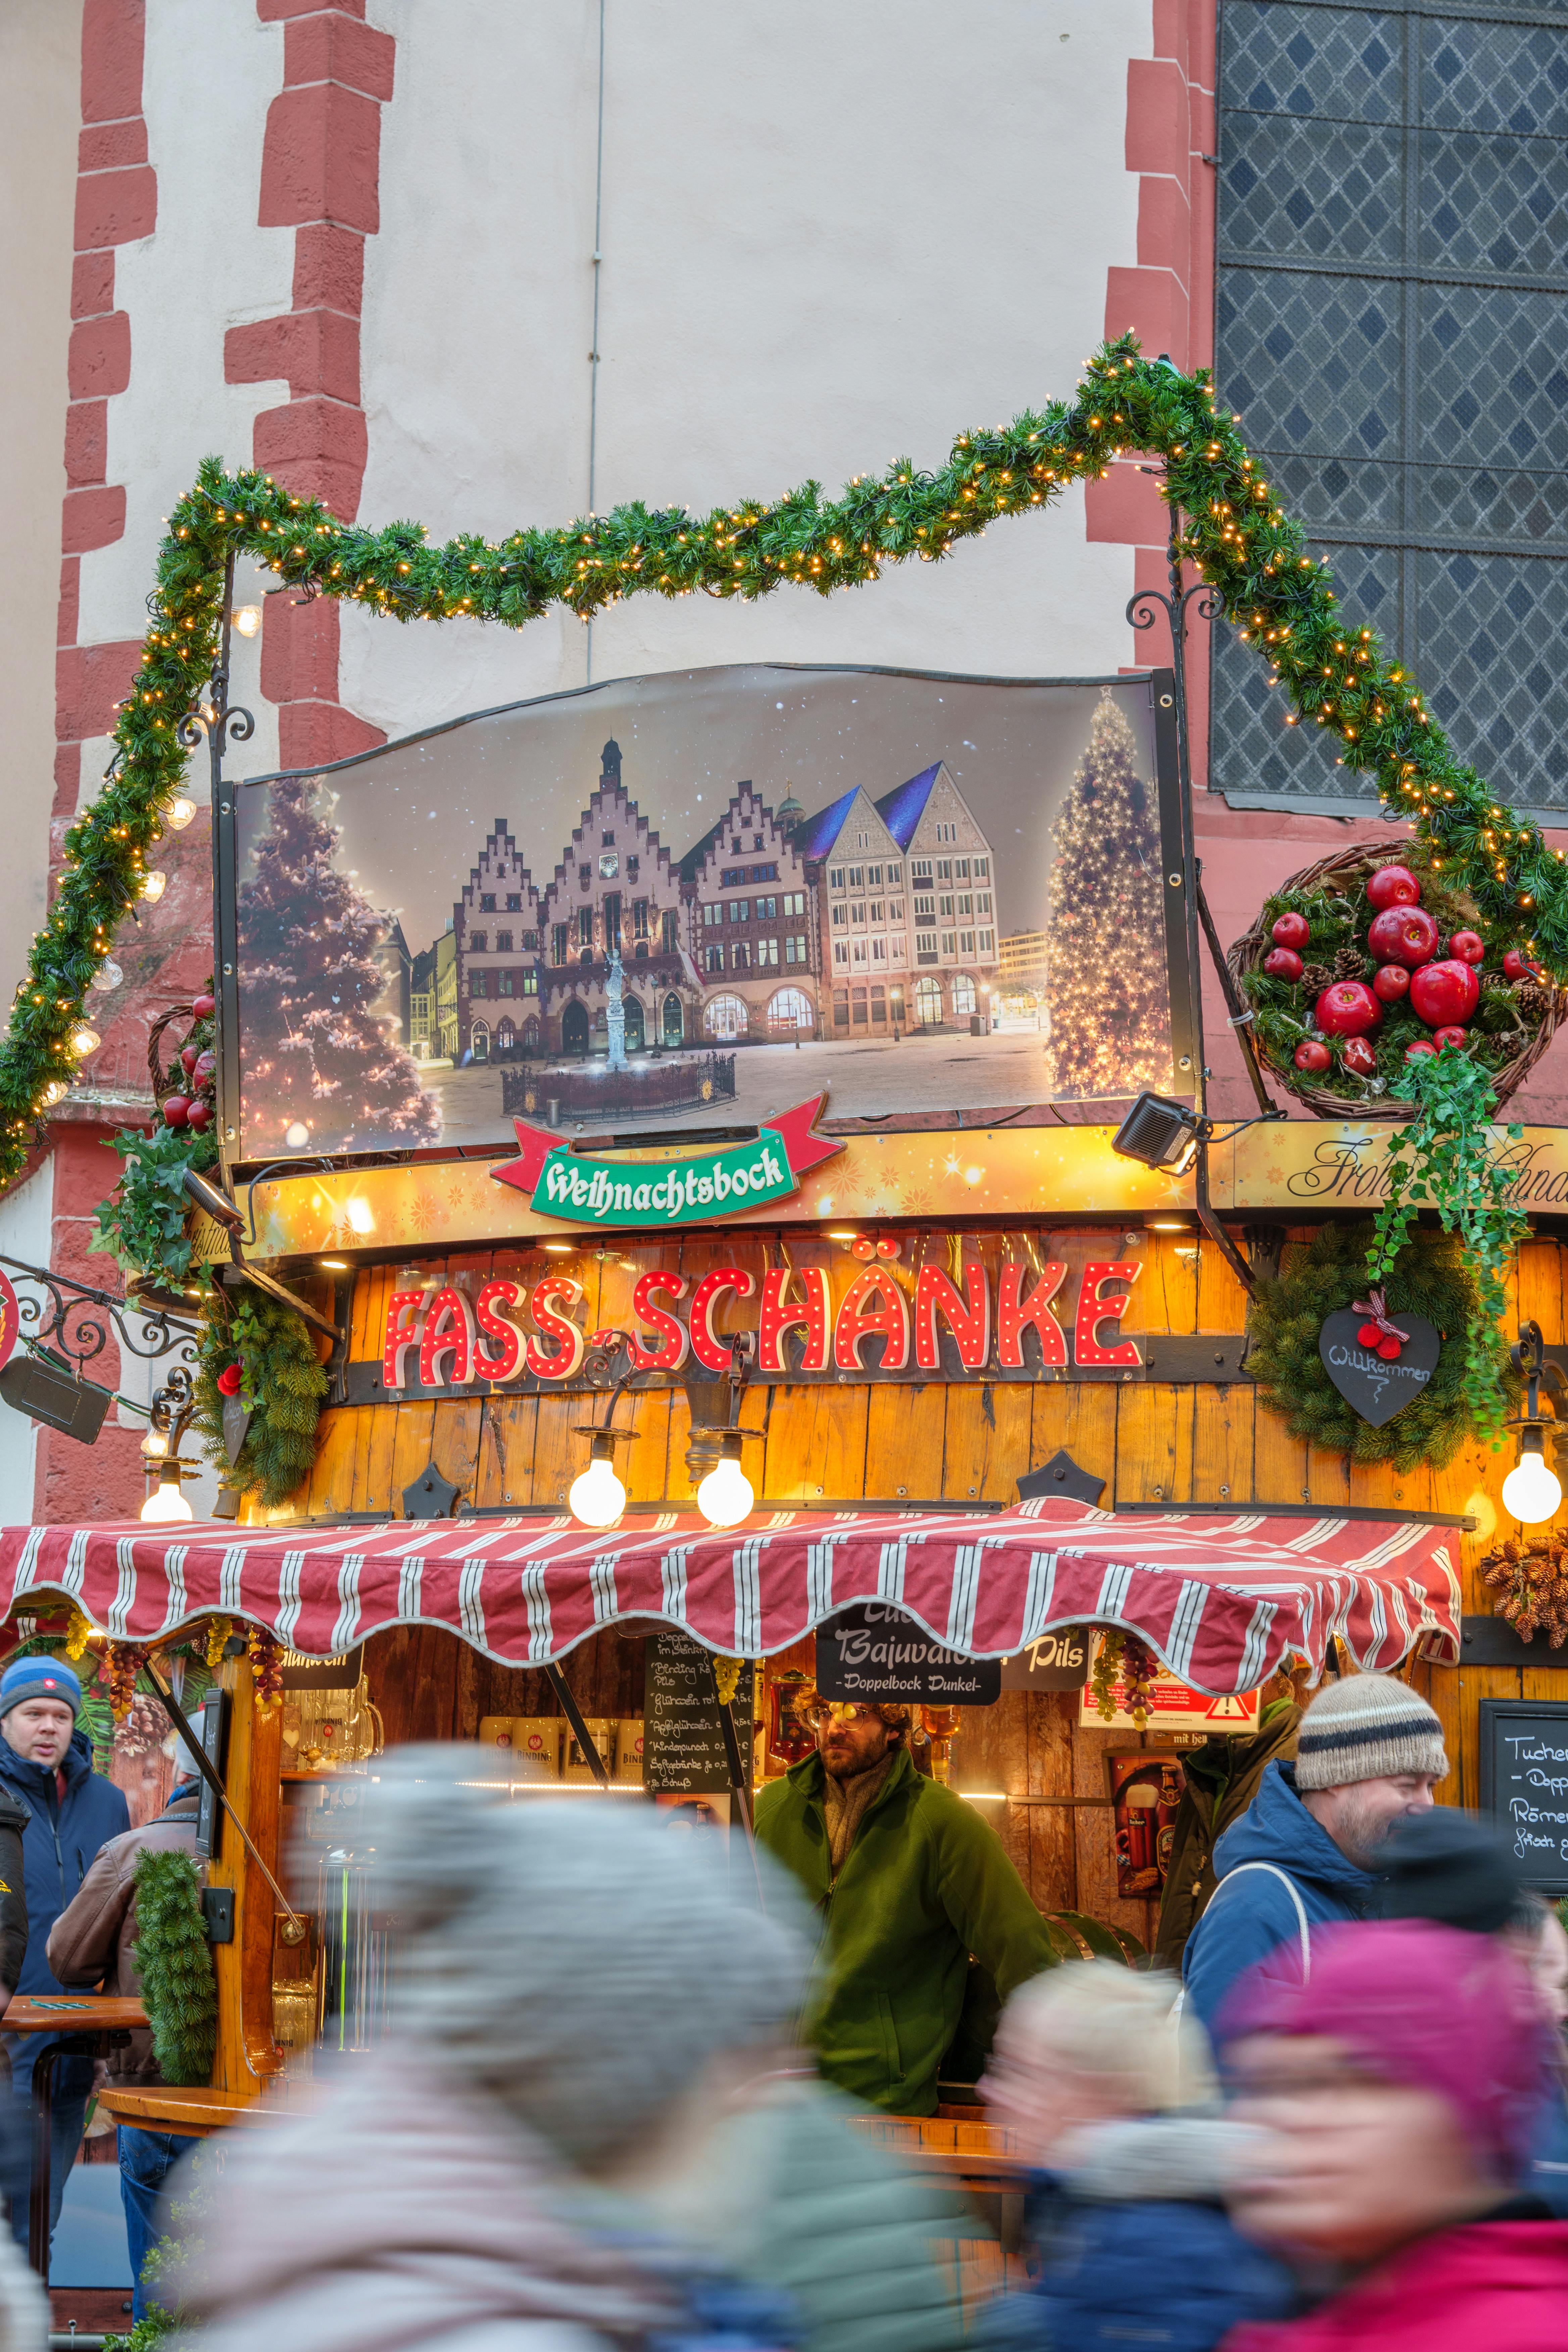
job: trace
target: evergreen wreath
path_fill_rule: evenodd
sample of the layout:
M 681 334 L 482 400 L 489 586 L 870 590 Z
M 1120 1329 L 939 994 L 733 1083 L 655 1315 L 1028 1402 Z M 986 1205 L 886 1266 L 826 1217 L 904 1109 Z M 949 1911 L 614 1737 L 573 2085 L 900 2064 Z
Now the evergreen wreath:
M 1297 719 L 1331 730 L 1344 766 L 1373 774 L 1389 815 L 1413 820 L 1420 842 L 1505 940 L 1534 954 L 1551 977 L 1568 982 L 1568 872 L 1534 824 L 1498 803 L 1431 719 L 1409 671 L 1388 659 L 1373 630 L 1346 624 L 1330 581 L 1214 393 L 1208 370 L 1184 376 L 1166 361 L 1146 361 L 1131 335 L 1100 347 L 1071 400 L 1018 415 L 1009 425 L 960 435 L 944 464 L 930 474 L 901 457 L 879 476 L 857 477 L 834 501 L 812 480 L 772 501 L 748 498 L 703 516 L 631 502 L 562 527 L 520 530 L 496 544 L 469 533 L 434 548 L 414 520 L 365 530 L 250 469 L 229 475 L 211 457 L 168 517 L 141 665 L 116 718 L 114 756 L 100 794 L 66 834 L 59 882 L 47 922 L 35 938 L 0 1054 L 0 1184 L 20 1173 L 42 1120 L 76 1076 L 83 993 L 109 955 L 113 930 L 139 896 L 198 729 L 194 718 L 223 640 L 226 564 L 238 552 L 258 557 L 304 600 L 326 593 L 400 620 L 478 617 L 517 629 L 559 605 L 584 619 L 631 594 L 757 599 L 788 583 L 824 593 L 876 581 L 889 563 L 938 560 L 997 520 L 1043 508 L 1124 454 L 1152 451 L 1163 460 L 1162 495 L 1186 516 L 1180 550 L 1216 590 L 1220 611 L 1268 661 Z
M 315 1433 L 328 1379 L 305 1321 L 287 1305 L 252 1288 L 237 1294 L 211 1290 L 195 1388 L 194 1428 L 227 1482 L 246 1491 L 256 1489 L 265 1506 L 281 1503 L 293 1494 L 310 1473 L 315 1459 Z M 224 1406 L 234 1395 L 250 1416 L 245 1441 L 231 1467 L 224 1426 Z
M 1423 1464 L 1441 1469 L 1483 1426 L 1473 1384 L 1473 1349 L 1482 1351 L 1500 1397 L 1517 1383 L 1496 1325 L 1481 1318 L 1479 1284 L 1459 1240 L 1450 1234 L 1412 1231 L 1381 1276 L 1390 1314 L 1423 1315 L 1437 1328 L 1442 1341 L 1437 1365 L 1421 1393 L 1380 1429 L 1363 1421 L 1336 1390 L 1320 1355 L 1320 1332 L 1326 1318 L 1364 1297 L 1374 1229 L 1371 1223 L 1322 1226 L 1309 1245 L 1290 1249 L 1279 1277 L 1261 1281 L 1251 1309 L 1248 1364 L 1263 1404 L 1284 1418 L 1292 1435 L 1363 1463 L 1386 1461 L 1404 1472 Z
M 182 1851 L 157 1852 L 144 1848 L 136 1858 L 135 1885 L 138 1931 L 132 1955 L 142 1981 L 142 1997 L 153 2032 L 154 2054 L 164 2082 L 172 2085 L 205 2084 L 210 2081 L 216 2052 L 217 2001 L 214 1964 L 200 1901 L 198 1874 L 193 1858 Z

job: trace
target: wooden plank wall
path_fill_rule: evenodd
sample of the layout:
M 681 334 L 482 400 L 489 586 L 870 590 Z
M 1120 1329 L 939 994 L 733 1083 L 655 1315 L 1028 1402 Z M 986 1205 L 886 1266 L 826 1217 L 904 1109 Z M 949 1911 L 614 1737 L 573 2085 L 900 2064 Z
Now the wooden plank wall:
M 932 1383 L 785 1386 L 751 1391 L 744 1417 L 763 1430 L 745 1449 L 745 1468 L 760 1496 L 784 1503 L 860 1496 L 1010 1500 L 1017 1475 L 1066 1446 L 1081 1465 L 1106 1477 L 1108 1502 L 1285 1500 L 1475 1512 L 1482 1525 L 1461 1544 L 1465 1610 L 1491 1607 L 1476 1562 L 1499 1532 L 1499 1490 L 1515 1454 L 1472 1447 L 1441 1473 L 1358 1465 L 1291 1438 L 1248 1386 Z M 586 1452 L 572 1426 L 585 1418 L 584 1398 L 545 1395 L 365 1407 L 324 1414 L 316 1470 L 295 1507 L 308 1514 L 387 1509 L 431 1458 L 476 1506 L 560 1504 Z M 394 1737 L 473 1737 L 482 1714 L 552 1712 L 543 1679 L 492 1667 L 447 1636 L 384 1634 L 372 1645 L 373 1678 Z M 1038 1697 L 974 1712 L 954 1750 L 958 1783 L 1058 1798 L 1103 1796 L 1103 1750 L 1137 1745 L 1136 1737 L 1076 1728 L 1076 1699 Z M 1107 1811 L 1066 1804 L 987 1808 L 1042 1908 L 1081 1908 L 1149 1936 L 1150 1906 L 1116 1901 Z M 1244 1327 L 1244 1296 L 1217 1252 L 1184 1237 L 1149 1235 L 1138 1320 L 1149 1330 L 1234 1332 Z M 1443 1796 L 1469 1806 L 1477 1802 L 1476 1705 L 1481 1696 L 1568 1696 L 1568 1649 L 1559 1662 L 1521 1670 L 1409 1669 L 1444 1717 L 1456 1770 Z M 585 1324 L 626 1322 L 635 1273 L 674 1254 L 662 1245 L 568 1258 L 506 1251 L 447 1264 L 536 1278 L 546 1268 L 568 1270 L 585 1288 Z M 636 1403 L 637 1438 L 617 1463 L 633 1499 L 686 1498 L 687 1399 L 679 1389 L 646 1393 Z M 615 1715 L 639 1711 L 637 1645 L 605 1634 L 575 1654 L 571 1671 L 585 1713 Z M 1523 1245 L 1510 1290 L 1510 1317 L 1533 1316 L 1550 1341 L 1564 1338 L 1563 1245 L 1537 1239 Z M 363 1273 L 355 1289 L 353 1356 L 378 1357 L 386 1297 L 400 1276 L 386 1267 Z M 679 1260 L 694 1276 L 731 1255 L 723 1236 L 686 1242 Z M 824 1260 L 833 1244 L 791 1241 L 794 1261 Z M 984 1235 L 981 1253 L 1001 1255 L 1003 1236 Z

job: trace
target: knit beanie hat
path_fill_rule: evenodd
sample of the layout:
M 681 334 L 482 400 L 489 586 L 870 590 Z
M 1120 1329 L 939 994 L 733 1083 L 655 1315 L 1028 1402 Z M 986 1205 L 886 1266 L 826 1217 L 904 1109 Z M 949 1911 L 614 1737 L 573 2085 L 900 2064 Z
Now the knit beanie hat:
M 1298 1737 L 1296 1782 L 1299 1790 L 1310 1792 L 1369 1780 L 1408 1774 L 1447 1775 L 1448 1768 L 1440 1720 L 1428 1703 L 1392 1675 L 1355 1674 L 1327 1684 L 1313 1697 L 1301 1717 Z
M 46 1654 L 36 1654 L 14 1660 L 0 1676 L 0 1720 L 25 1700 L 46 1697 L 63 1701 L 79 1717 L 82 1706 L 81 1684 L 72 1667 L 63 1660 Z

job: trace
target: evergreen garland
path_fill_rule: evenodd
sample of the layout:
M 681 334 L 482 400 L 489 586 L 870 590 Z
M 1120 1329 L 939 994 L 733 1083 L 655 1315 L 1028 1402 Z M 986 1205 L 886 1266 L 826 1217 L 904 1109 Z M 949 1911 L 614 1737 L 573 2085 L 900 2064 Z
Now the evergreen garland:
M 1315 560 L 1212 390 L 1210 375 L 1142 359 L 1131 335 L 1100 348 L 1070 401 L 1023 413 L 1004 427 L 962 435 L 934 474 L 900 458 L 879 476 L 857 477 L 835 501 L 813 480 L 773 501 L 747 498 L 702 516 L 632 502 L 563 527 L 520 530 L 497 544 L 469 533 L 432 548 L 418 522 L 397 521 L 378 532 L 348 523 L 252 469 L 228 475 L 210 457 L 168 518 L 142 662 L 116 719 L 116 753 L 100 793 L 66 835 L 61 876 L 48 920 L 35 939 L 0 1056 L 0 1183 L 20 1172 L 40 1120 L 74 1077 L 82 994 L 107 956 L 115 927 L 138 897 L 189 755 L 178 734 L 210 677 L 220 643 L 226 561 L 236 552 L 256 556 L 304 597 L 326 593 L 401 620 L 478 617 L 518 628 L 559 604 L 584 619 L 632 594 L 761 598 L 788 583 L 824 593 L 876 581 L 887 564 L 939 559 L 998 519 L 1044 507 L 1125 453 L 1153 452 L 1163 460 L 1163 495 L 1185 511 L 1183 552 L 1216 588 L 1222 613 L 1268 661 L 1292 708 L 1286 717 L 1331 729 L 1345 766 L 1373 774 L 1389 814 L 1411 819 L 1433 860 L 1509 942 L 1531 950 L 1552 976 L 1568 982 L 1568 873 L 1535 826 L 1500 805 L 1433 723 L 1411 676 L 1340 612 L 1326 567 Z
M 132 1956 L 142 1980 L 142 1997 L 153 2032 L 154 2054 L 164 2082 L 172 2085 L 206 2084 L 210 2080 L 216 2051 L 217 2000 L 214 1964 L 200 1901 L 196 1865 L 184 1851 L 158 1852 L 144 1848 L 136 1858 L 135 1885 L 138 1931 Z
M 1326 1318 L 1365 1297 L 1374 1227 L 1368 1223 L 1322 1226 L 1309 1245 L 1289 1250 L 1280 1277 L 1261 1281 L 1251 1310 L 1248 1365 L 1263 1403 L 1284 1418 L 1292 1435 L 1364 1463 L 1387 1461 L 1403 1472 L 1423 1464 L 1440 1469 L 1479 1432 L 1484 1402 L 1476 1395 L 1474 1364 L 1479 1355 L 1500 1398 L 1517 1383 L 1495 1323 L 1483 1320 L 1478 1277 L 1460 1242 L 1449 1235 L 1411 1232 L 1380 1276 L 1391 1315 L 1415 1314 L 1430 1319 L 1443 1339 L 1437 1366 L 1421 1393 L 1380 1429 L 1361 1419 L 1334 1386 L 1320 1357 L 1320 1332 Z
M 321 1401 L 330 1385 L 307 1325 L 290 1307 L 265 1294 L 248 1289 L 242 1293 L 212 1292 L 195 1381 L 192 1425 L 227 1482 L 246 1491 L 256 1489 L 266 1506 L 280 1504 L 297 1490 L 312 1470 Z M 224 1427 L 224 1408 L 230 1395 L 218 1382 L 233 1367 L 238 1370 L 237 1400 L 251 1417 L 244 1444 L 230 1467 Z

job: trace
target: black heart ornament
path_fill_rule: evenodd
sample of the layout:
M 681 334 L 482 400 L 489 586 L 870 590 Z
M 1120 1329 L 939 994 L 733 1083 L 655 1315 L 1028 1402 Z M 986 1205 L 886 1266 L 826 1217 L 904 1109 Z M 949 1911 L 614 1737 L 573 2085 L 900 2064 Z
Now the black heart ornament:
M 1392 1320 L 1409 1335 L 1396 1360 L 1387 1360 L 1360 1344 L 1358 1334 L 1369 1318 L 1352 1307 L 1327 1317 L 1320 1333 L 1320 1355 L 1331 1380 L 1354 1412 L 1373 1427 L 1382 1427 L 1422 1394 L 1437 1364 L 1442 1342 L 1438 1330 L 1426 1318 L 1392 1309 Z

